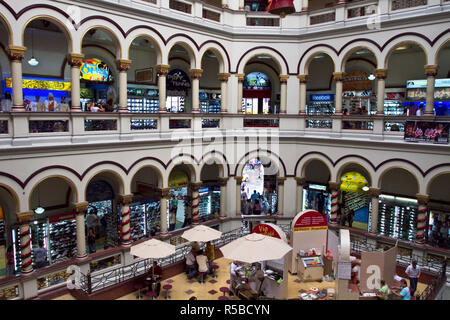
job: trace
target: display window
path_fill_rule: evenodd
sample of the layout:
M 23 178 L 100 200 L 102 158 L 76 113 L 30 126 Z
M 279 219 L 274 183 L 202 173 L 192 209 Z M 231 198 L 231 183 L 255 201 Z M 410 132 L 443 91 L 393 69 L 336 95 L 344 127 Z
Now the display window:
M 333 115 L 335 111 L 334 103 L 335 97 L 334 99 L 334 94 L 311 94 L 309 102 L 306 108 L 306 113 L 309 115 Z
M 199 189 L 199 218 L 204 221 L 212 219 L 219 216 L 220 210 L 220 186 L 210 186 L 204 187 Z
M 406 84 L 407 92 L 407 100 L 405 103 L 405 109 L 408 116 L 421 116 L 425 110 L 426 104 L 427 79 L 422 79 L 420 80 L 408 80 Z M 450 115 L 450 79 L 435 79 L 434 104 L 434 114 L 437 116 L 446 116 Z
M 246 75 L 244 79 L 243 87 L 243 91 L 242 112 L 246 114 L 263 114 L 276 113 L 276 108 L 271 106 L 271 100 L 272 92 L 270 80 L 266 74 L 259 72 L 253 72 Z
M 129 86 L 127 90 L 127 105 L 130 112 L 141 113 L 157 113 L 159 110 L 159 93 L 158 88 L 153 86 L 139 87 L 135 87 Z
M 378 230 L 379 234 L 394 238 L 410 241 L 414 241 L 416 236 L 417 218 L 418 203 L 416 199 L 412 199 L 387 195 L 380 195 L 379 200 Z
M 367 231 L 369 230 L 369 213 L 371 198 L 367 191 L 369 190 L 367 180 L 364 176 L 357 172 L 348 172 L 342 175 L 340 188 L 341 194 L 341 213 L 340 222 L 341 220 L 341 225 L 347 225 L 352 228 L 361 229 Z
M 391 92 L 386 92 L 385 94 L 384 105 L 384 113 L 385 115 L 394 116 L 400 116 L 405 115 L 406 110 L 405 109 L 404 105 L 405 101 L 405 92 L 403 91 L 399 91 L 393 92 L 395 91 Z
M 428 221 L 428 227 L 427 242 L 432 245 L 437 246 L 441 248 L 450 249 L 450 228 L 449 230 L 450 222 L 450 212 L 446 212 L 438 210 L 431 209 Z
M 190 209 L 189 211 L 187 207 L 191 205 L 191 200 L 188 194 L 189 177 L 184 170 L 176 170 L 170 173 L 169 180 L 169 198 L 167 208 L 167 223 L 169 227 L 169 231 L 181 228 L 191 224 Z
M 220 91 L 200 91 L 199 95 L 200 111 L 203 113 L 220 113 L 221 107 L 221 96 Z
M 327 191 L 327 187 L 323 185 L 309 184 L 303 188 L 303 210 L 311 209 L 319 212 L 327 216 L 327 221 L 331 211 L 331 194 Z
M 185 97 L 183 96 L 168 96 L 166 99 L 166 108 L 168 112 L 178 113 L 181 112 L 185 112 Z

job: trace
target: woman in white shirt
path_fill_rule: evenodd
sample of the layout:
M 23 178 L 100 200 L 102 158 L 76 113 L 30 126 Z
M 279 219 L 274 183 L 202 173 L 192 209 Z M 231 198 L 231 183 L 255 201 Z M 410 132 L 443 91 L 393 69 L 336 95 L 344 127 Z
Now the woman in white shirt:
M 198 266 L 198 272 L 203 273 L 205 273 L 204 274 L 209 272 L 208 259 L 204 254 L 203 250 L 200 250 L 197 255 L 196 259 Z M 202 280 L 201 278 L 200 283 L 204 282 L 203 278 Z

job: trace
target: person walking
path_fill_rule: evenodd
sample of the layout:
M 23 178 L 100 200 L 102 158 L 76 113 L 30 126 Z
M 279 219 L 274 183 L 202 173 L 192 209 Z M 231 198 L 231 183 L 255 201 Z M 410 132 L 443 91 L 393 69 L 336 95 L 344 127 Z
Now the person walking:
M 418 267 L 417 262 L 416 260 L 412 260 L 411 266 L 410 264 L 405 271 L 405 272 L 408 276 L 410 281 L 410 284 L 411 296 L 414 296 L 414 294 L 417 289 L 418 280 L 421 274 L 421 270 L 419 266 Z

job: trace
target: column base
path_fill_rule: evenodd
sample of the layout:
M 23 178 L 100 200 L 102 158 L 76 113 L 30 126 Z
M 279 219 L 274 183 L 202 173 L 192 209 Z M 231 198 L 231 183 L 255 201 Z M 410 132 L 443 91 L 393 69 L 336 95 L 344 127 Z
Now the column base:
M 303 8 L 302 7 L 301 12 L 307 12 L 308 10 L 308 8 Z
M 298 114 L 302 116 L 306 115 L 306 112 L 304 111 L 299 111 L 299 113 Z
M 197 114 L 201 113 L 200 110 L 192 110 L 191 113 L 193 113 Z
M 36 270 L 32 269 L 28 271 L 21 271 L 20 274 L 27 277 L 32 275 L 35 271 Z
M 83 112 L 83 110 L 82 110 L 81 106 L 72 106 L 70 110 L 70 112 Z
M 168 113 L 167 109 L 160 109 L 159 108 L 158 113 Z
M 26 110 L 24 106 L 13 106 L 11 110 L 11 112 L 26 112 Z
M 228 111 L 226 108 L 225 110 L 221 110 L 220 113 L 228 113 Z
M 169 233 L 167 232 L 162 232 L 158 235 L 162 238 L 165 239 L 169 237 Z
M 229 6 L 225 4 L 226 5 L 222 5 L 222 8 L 226 9 L 230 7 Z
M 279 114 L 287 114 L 287 111 L 283 111 L 285 110 L 281 111 L 280 110 Z
M 384 111 L 377 111 L 376 114 L 376 116 L 384 116 Z
M 335 112 L 334 115 L 338 116 L 342 116 L 343 114 L 342 110 L 341 112 Z
M 434 116 L 434 112 L 432 111 L 425 111 L 424 114 L 424 116 Z
M 228 217 L 224 216 L 220 216 L 219 218 L 220 220 L 224 220 Z
M 121 113 L 129 113 L 129 112 L 128 108 L 119 108 L 118 112 Z
M 130 241 L 124 242 L 120 245 L 122 246 L 120 247 L 127 248 L 131 247 L 132 243 L 132 241 L 128 240 Z
M 86 260 L 88 258 L 88 254 L 87 253 L 81 256 L 77 256 L 76 259 L 77 260 Z

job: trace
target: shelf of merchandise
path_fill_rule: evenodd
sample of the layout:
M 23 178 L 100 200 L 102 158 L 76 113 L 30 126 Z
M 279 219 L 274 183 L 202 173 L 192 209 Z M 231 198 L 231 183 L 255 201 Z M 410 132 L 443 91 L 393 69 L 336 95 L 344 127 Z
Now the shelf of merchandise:
M 220 113 L 221 109 L 221 97 L 220 92 L 211 92 L 213 93 L 205 92 L 200 92 L 199 95 L 200 111 L 203 113 Z
M 146 235 L 147 231 L 146 226 L 146 217 L 145 204 L 138 204 L 140 205 L 130 206 L 130 221 L 131 233 L 131 237 L 133 241 L 136 241 L 142 238 Z
M 50 251 L 49 260 L 50 264 L 62 262 L 74 257 L 76 257 L 77 251 L 76 228 L 76 220 L 74 219 L 49 224 L 49 235 Z
M 379 206 L 378 229 L 379 233 L 394 238 L 398 238 L 404 240 L 412 241 L 415 240 L 417 220 L 417 207 L 412 205 L 408 206 L 400 206 L 395 203 L 386 201 L 381 201 Z

